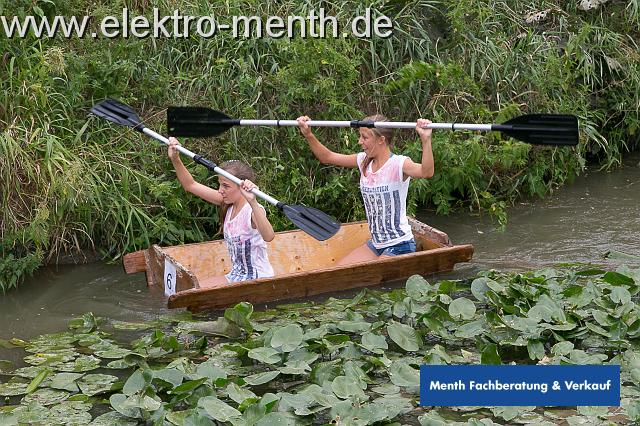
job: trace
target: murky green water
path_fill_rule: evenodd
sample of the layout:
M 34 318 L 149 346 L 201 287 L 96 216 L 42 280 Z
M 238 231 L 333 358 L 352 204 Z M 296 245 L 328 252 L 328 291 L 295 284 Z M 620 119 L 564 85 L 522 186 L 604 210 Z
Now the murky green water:
M 458 266 L 448 277 L 468 276 L 481 269 L 492 268 L 502 269 L 535 268 L 559 262 L 582 262 L 609 263 L 601 257 L 606 252 L 613 249 L 640 256 L 640 155 L 635 154 L 625 161 L 625 167 L 610 173 L 591 171 L 578 179 L 571 185 L 557 191 L 550 197 L 521 203 L 509 210 L 509 224 L 505 232 L 500 232 L 487 216 L 481 217 L 465 214 L 438 216 L 428 212 L 418 215 L 420 219 L 447 232 L 455 243 L 471 243 L 476 247 L 473 263 Z M 0 338 L 18 337 L 26 339 L 45 333 L 65 330 L 68 319 L 89 311 L 98 316 L 130 321 L 145 321 L 169 314 L 162 292 L 148 292 L 143 274 L 126 275 L 121 266 L 97 263 L 88 265 L 52 267 L 42 270 L 18 289 L 0 297 Z

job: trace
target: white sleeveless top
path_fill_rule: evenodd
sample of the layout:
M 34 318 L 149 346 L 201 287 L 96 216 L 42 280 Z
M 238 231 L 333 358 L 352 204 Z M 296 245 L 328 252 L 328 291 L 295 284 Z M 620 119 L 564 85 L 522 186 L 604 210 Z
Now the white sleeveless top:
M 223 229 L 224 237 L 229 253 L 232 268 L 230 272 L 225 276 L 229 282 L 234 282 L 274 276 L 274 272 L 267 255 L 267 245 L 257 229 L 252 228 L 251 221 L 252 208 L 247 202 L 234 218 L 230 219 L 233 213 L 233 205 L 228 209 L 226 215 Z M 264 206 L 258 206 L 264 210 Z
M 406 214 L 406 201 L 410 177 L 403 181 L 403 166 L 407 157 L 393 154 L 380 169 L 375 172 L 372 171 L 372 162 L 367 166 L 366 177 L 362 172 L 362 167 L 366 154 L 362 152 L 357 154 L 357 163 L 361 172 L 360 187 L 363 199 L 368 223 L 372 239 L 373 246 L 378 249 L 392 246 L 402 242 L 411 240 L 413 236 Z

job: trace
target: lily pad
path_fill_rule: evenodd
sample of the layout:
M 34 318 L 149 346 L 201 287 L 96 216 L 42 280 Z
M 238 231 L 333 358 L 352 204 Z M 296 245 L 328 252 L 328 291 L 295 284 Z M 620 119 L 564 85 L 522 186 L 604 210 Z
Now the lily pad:
M 51 405 L 61 402 L 65 400 L 70 396 L 69 392 L 61 390 L 46 388 L 40 388 L 34 392 L 25 396 L 21 401 L 22 404 L 27 404 L 31 402 L 37 402 L 44 406 Z
M 198 402 L 198 407 L 202 408 L 212 419 L 222 422 L 227 422 L 234 418 L 240 417 L 241 413 L 237 410 L 214 396 L 208 396 L 200 399 Z
M 30 366 L 28 367 L 23 367 L 15 370 L 12 374 L 22 377 L 32 379 L 34 378 L 44 370 L 47 368 L 40 366 Z
M 263 363 L 270 364 L 274 364 L 280 362 L 281 358 L 278 351 L 272 348 L 268 347 L 260 347 L 249 350 L 248 357 L 256 360 Z
M 252 385 L 261 385 L 269 382 L 274 379 L 279 375 L 280 375 L 280 371 L 267 371 L 269 372 L 264 372 L 251 375 L 244 377 L 243 379 L 247 384 Z
M 22 395 L 26 394 L 27 388 L 29 385 L 28 383 L 12 382 L 5 383 L 0 383 L 0 396 L 8 397 Z
M 418 350 L 422 343 L 420 338 L 414 329 L 407 325 L 393 321 L 387 326 L 387 331 L 390 338 L 399 346 L 407 352 L 413 352 Z
M 256 394 L 247 389 L 243 388 L 232 382 L 227 385 L 226 391 L 230 398 L 234 401 L 239 404 L 250 398 L 256 398 Z
M 59 373 L 54 376 L 48 386 L 54 389 L 65 390 L 71 392 L 77 392 L 80 390 L 75 382 L 85 374 L 79 373 Z
M 126 369 L 130 367 L 130 364 L 123 360 L 118 359 L 118 360 L 111 361 L 104 367 L 111 369 Z
M 95 357 L 91 355 L 82 355 L 73 361 L 57 365 L 56 368 L 58 371 L 69 372 L 85 372 L 90 371 L 96 369 L 100 367 L 100 359 Z
M 371 352 L 376 353 L 381 353 L 385 350 L 389 348 L 385 337 L 381 335 L 376 334 L 369 332 L 365 332 L 362 336 L 361 343 L 363 347 Z
M 76 382 L 82 392 L 82 393 L 88 396 L 92 396 L 110 391 L 113 384 L 118 381 L 118 377 L 104 374 L 88 374 Z
M 289 325 L 275 329 L 271 341 L 271 347 L 278 349 L 284 352 L 291 352 L 299 347 L 303 340 L 303 330 L 298 324 L 290 324 Z
M 453 300 L 450 304 L 448 309 L 449 313 L 454 319 L 461 318 L 465 320 L 468 320 L 473 318 L 475 314 L 476 310 L 475 304 L 470 300 L 464 297 Z
M 111 411 L 103 414 L 97 417 L 91 422 L 91 426 L 134 426 L 138 425 L 138 421 L 134 420 L 115 411 Z
M 28 356 L 24 357 L 24 361 L 29 364 L 37 366 L 40 365 L 53 365 L 61 363 L 73 361 L 79 354 L 74 351 L 70 349 L 61 349 L 57 350 L 52 350 L 48 352 L 38 352 Z
M 401 360 L 394 362 L 389 370 L 390 379 L 392 383 L 398 386 L 407 387 L 415 387 L 420 385 L 420 374 L 419 370 L 414 369 L 405 362 Z
M 337 376 L 332 382 L 331 387 L 334 393 L 338 398 L 345 399 L 349 398 L 353 396 L 364 398 L 365 395 L 362 389 L 357 382 L 350 378 L 345 376 Z

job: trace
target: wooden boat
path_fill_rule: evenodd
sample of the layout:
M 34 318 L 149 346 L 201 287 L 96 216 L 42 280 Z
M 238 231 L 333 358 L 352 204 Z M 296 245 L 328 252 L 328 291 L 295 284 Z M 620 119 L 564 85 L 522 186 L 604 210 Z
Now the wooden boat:
M 192 311 L 228 307 L 244 300 L 254 304 L 286 299 L 298 298 L 361 287 L 372 286 L 387 281 L 402 279 L 415 274 L 426 274 L 453 270 L 455 263 L 470 261 L 474 250 L 472 245 L 452 245 L 447 234 L 411 218 L 410 222 L 418 250 L 414 253 L 344 266 L 336 266 L 335 262 L 371 238 L 366 221 L 343 224 L 339 232 L 327 241 L 317 241 L 300 230 L 277 233 L 273 241 L 268 243 L 269 256 L 276 276 L 212 287 L 200 286 L 207 278 L 222 275 L 229 271 L 230 262 L 226 246 L 223 240 L 169 247 L 154 245 L 148 249 L 128 254 L 122 259 L 126 273 L 146 272 L 147 286 L 164 287 L 168 296 L 168 308 L 185 307 Z

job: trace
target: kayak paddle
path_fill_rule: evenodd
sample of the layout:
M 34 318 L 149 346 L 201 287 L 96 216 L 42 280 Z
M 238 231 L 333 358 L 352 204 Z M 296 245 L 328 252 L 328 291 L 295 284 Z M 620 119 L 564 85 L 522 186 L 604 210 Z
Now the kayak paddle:
M 426 127 L 433 129 L 490 131 L 499 131 L 513 138 L 535 145 L 550 145 L 573 146 L 578 144 L 578 121 L 576 116 L 563 114 L 528 114 L 516 117 L 501 124 L 432 123 Z M 297 120 L 263 120 L 233 119 L 221 112 L 205 107 L 191 107 L 168 107 L 167 112 L 168 133 L 172 136 L 209 137 L 218 135 L 237 125 L 244 126 L 298 126 Z M 345 121 L 321 121 L 311 120 L 307 122 L 309 126 L 324 127 L 348 127 L 389 128 L 412 129 L 416 127 L 416 122 L 377 122 L 357 120 Z
M 259 190 L 255 188 L 250 192 L 274 205 L 288 217 L 294 225 L 319 241 L 323 241 L 333 236 L 340 228 L 340 223 L 320 210 L 302 205 L 291 205 L 281 202 Z M 130 107 L 112 99 L 108 98 L 90 108 L 92 113 L 114 123 L 130 127 L 167 145 L 169 144 L 169 140 L 163 136 L 145 127 L 138 116 Z M 217 174 L 223 176 L 237 184 L 241 184 L 242 180 L 222 169 L 212 162 L 190 151 L 182 146 L 177 146 L 178 151 Z

